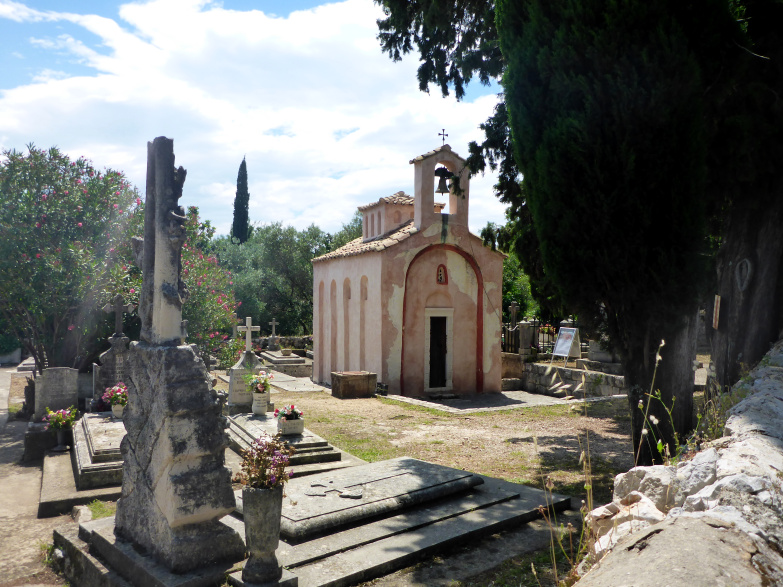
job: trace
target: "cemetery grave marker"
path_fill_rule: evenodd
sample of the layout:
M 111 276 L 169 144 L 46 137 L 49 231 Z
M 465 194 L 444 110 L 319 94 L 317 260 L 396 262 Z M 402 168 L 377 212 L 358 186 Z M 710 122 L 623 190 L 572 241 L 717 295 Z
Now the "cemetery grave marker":
M 221 521 L 236 505 L 224 453 L 227 442 L 219 397 L 210 384 L 205 367 L 192 346 L 183 344 L 186 333 L 182 318 L 182 306 L 189 294 L 181 278 L 181 250 L 185 237 L 185 210 L 178 205 L 186 175 L 185 169 L 174 167 L 173 140 L 159 137 L 148 145 L 148 159 L 144 239 L 134 238 L 134 254 L 143 274 L 139 311 L 142 323 L 141 341 L 131 343 L 128 364 L 128 404 L 125 409 L 124 422 L 127 433 L 121 443 L 123 462 L 122 496 L 118 502 L 114 521 L 116 535 L 148 553 L 171 571 L 182 573 L 221 562 L 242 560 L 245 550 L 244 543 L 237 531 Z

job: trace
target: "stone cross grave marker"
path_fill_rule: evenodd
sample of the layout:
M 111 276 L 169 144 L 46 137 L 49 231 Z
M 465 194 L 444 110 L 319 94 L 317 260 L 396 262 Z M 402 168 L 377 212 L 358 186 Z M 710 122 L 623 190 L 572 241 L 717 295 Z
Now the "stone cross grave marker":
M 268 345 L 268 350 L 278 350 L 277 338 L 276 336 L 275 327 L 280 324 L 273 318 L 269 324 L 272 328 L 272 333 Z
M 134 304 L 129 303 L 125 306 L 122 294 L 117 294 L 112 303 L 108 303 L 103 307 L 103 311 L 110 314 L 114 311 L 115 315 L 115 331 L 112 337 L 123 337 L 123 313 L 131 313 L 135 308 Z
M 245 326 L 238 326 L 237 329 L 240 332 L 244 332 L 246 339 L 245 351 L 252 351 L 252 332 L 260 331 L 260 326 L 252 326 L 252 317 L 247 315 Z

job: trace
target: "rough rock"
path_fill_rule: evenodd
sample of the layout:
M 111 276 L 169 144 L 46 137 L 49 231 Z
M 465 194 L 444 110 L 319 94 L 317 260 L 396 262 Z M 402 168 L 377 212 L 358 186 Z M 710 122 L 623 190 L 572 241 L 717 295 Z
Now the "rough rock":
M 704 516 L 699 518 L 678 517 L 669 519 L 627 537 L 618 543 L 613 552 L 590 570 L 578 583 L 579 587 L 602 587 L 613 586 L 654 587 L 687 585 L 691 587 L 717 587 L 759 586 L 779 584 L 783 574 L 780 557 L 749 535 L 720 520 Z
M 637 491 L 648 497 L 659 511 L 665 512 L 675 505 L 676 481 L 676 467 L 670 466 L 659 465 L 650 467 L 634 467 L 626 473 L 618 475 L 614 482 L 614 502 L 623 499 L 632 492 Z
M 714 441 L 692 459 L 675 467 L 637 467 L 615 479 L 615 502 L 592 512 L 587 521 L 599 538 L 595 549 L 600 556 L 610 547 L 612 551 L 579 582 L 580 587 L 596 585 L 687 585 L 691 587 L 721 585 L 783 585 L 783 495 L 783 341 L 779 341 L 768 354 L 733 391 L 735 395 L 747 394 L 730 412 L 723 438 Z M 637 526 L 620 518 L 619 498 L 635 495 L 634 491 L 643 494 L 668 515 L 666 520 L 639 531 Z M 633 534 L 617 541 L 611 538 L 606 526 L 616 534 L 626 531 Z

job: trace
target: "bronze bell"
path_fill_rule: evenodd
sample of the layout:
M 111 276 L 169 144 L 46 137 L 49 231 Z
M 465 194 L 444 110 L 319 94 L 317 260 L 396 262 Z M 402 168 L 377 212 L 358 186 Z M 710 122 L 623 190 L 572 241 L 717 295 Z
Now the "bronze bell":
M 443 194 L 451 193 L 449 187 L 446 180 L 453 178 L 453 174 L 445 167 L 440 167 L 434 171 L 434 175 L 439 177 L 439 181 L 438 185 L 436 189 L 436 193 Z

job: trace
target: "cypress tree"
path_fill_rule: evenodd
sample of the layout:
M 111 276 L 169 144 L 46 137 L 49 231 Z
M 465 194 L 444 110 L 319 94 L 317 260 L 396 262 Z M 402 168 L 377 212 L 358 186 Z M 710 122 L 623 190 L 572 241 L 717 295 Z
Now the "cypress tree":
M 498 25 L 502 51 L 507 63 L 504 85 L 516 160 L 523 175 L 523 185 L 540 245 L 545 271 L 569 307 L 577 311 L 580 321 L 605 334 L 622 357 L 628 383 L 635 451 L 641 447 L 640 465 L 661 459 L 656 442 L 642 443 L 645 423 L 637 403 L 647 404 L 652 379 L 669 409 L 677 396 L 677 408 L 690 419 L 693 387 L 685 379 L 691 368 L 691 350 L 682 334 L 695 320 L 701 274 L 706 277 L 702 247 L 705 237 L 706 130 L 702 110 L 701 70 L 676 16 L 677 2 L 578 0 L 506 0 L 498 3 Z M 653 400 L 650 411 L 662 425 L 653 432 L 675 451 L 672 423 L 661 403 Z M 668 340 L 659 366 L 656 353 L 661 339 Z
M 240 244 L 246 242 L 249 236 L 249 198 L 246 161 L 244 157 L 239 168 L 237 180 L 237 189 L 234 204 L 234 212 L 231 236 L 239 241 Z

